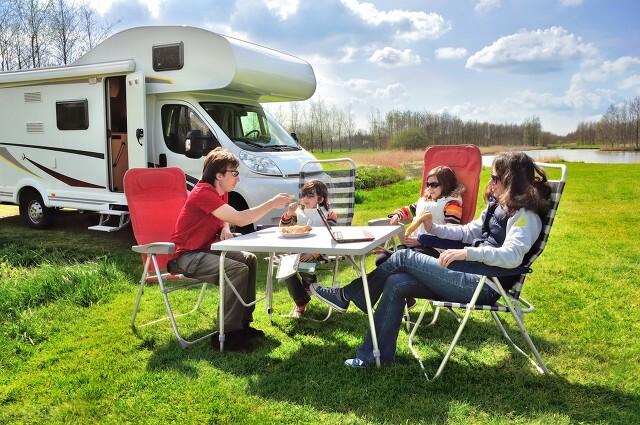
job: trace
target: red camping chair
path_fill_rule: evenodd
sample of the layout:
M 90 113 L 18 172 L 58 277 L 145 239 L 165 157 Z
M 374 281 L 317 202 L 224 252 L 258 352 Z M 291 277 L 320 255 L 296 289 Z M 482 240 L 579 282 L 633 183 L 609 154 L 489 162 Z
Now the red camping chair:
M 175 319 L 198 310 L 205 294 L 207 283 L 165 272 L 169 256 L 175 252 L 175 245 L 169 241 L 173 232 L 177 218 L 187 198 L 186 183 L 184 172 L 178 168 L 161 168 L 153 169 L 137 168 L 128 170 L 124 177 L 124 188 L 135 238 L 138 245 L 132 247 L 133 252 L 141 253 L 144 265 L 139 288 L 131 319 L 131 326 L 134 333 L 138 334 L 135 322 L 145 284 L 151 282 L 157 282 L 163 298 L 168 316 L 139 325 L 142 327 L 168 319 L 181 346 L 186 349 L 195 343 L 210 337 L 212 333 L 207 334 L 192 341 L 185 340 L 180 333 Z M 186 313 L 175 315 L 172 310 L 168 294 L 174 290 L 190 288 L 201 285 L 200 293 L 193 309 Z M 180 281 L 174 286 L 167 286 L 166 281 Z M 153 270 L 149 271 L 152 262 Z
M 421 196 L 424 195 L 425 185 L 427 181 L 427 177 L 430 170 L 439 165 L 445 165 L 453 169 L 459 182 L 463 184 L 466 190 L 462 193 L 463 205 L 463 210 L 461 224 L 465 224 L 473 220 L 475 215 L 479 185 L 480 174 L 482 166 L 482 160 L 479 148 L 475 145 L 435 145 L 427 148 L 424 155 L 423 176 L 421 190 Z
M 428 147 L 425 151 L 424 156 L 421 191 L 420 196 L 424 195 L 425 186 L 429 172 L 435 167 L 443 165 L 448 166 L 453 169 L 459 182 L 466 188 L 462 195 L 463 203 L 461 224 L 465 224 L 473 220 L 475 215 L 482 162 L 481 154 L 479 148 L 475 145 L 434 145 Z M 367 225 L 389 225 L 389 218 L 375 219 L 369 221 Z M 411 322 L 408 310 L 405 308 L 405 322 L 409 331 Z M 432 323 L 436 322 L 440 310 L 436 307 Z

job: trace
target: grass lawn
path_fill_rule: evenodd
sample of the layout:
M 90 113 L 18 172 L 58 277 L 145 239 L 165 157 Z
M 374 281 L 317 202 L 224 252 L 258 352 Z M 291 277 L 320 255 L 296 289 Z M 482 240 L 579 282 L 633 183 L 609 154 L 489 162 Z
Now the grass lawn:
M 266 330 L 266 344 L 253 354 L 215 353 L 206 342 L 186 351 L 179 348 L 167 323 L 142 329 L 142 339 L 133 335 L 128 325 L 141 267 L 139 258 L 128 249 L 133 242 L 130 228 L 113 234 L 94 233 L 85 229 L 97 221 L 97 216 L 64 211 L 53 230 L 33 231 L 23 226 L 8 206 L 0 206 L 0 313 L 0 423 L 325 423 L 330 424 L 399 423 L 560 423 L 640 423 L 640 250 L 638 224 L 640 217 L 640 168 L 636 165 L 593 165 L 570 163 L 568 183 L 547 248 L 524 287 L 524 296 L 537 307 L 526 319 L 527 326 L 553 374 L 543 377 L 504 343 L 490 317 L 475 313 L 441 379 L 428 384 L 406 346 L 406 331 L 400 333 L 397 365 L 377 370 L 351 370 L 342 366 L 343 359 L 352 357 L 367 328 L 366 316 L 355 309 L 337 315 L 325 324 L 282 317 L 293 306 L 284 286 L 276 287 L 274 323 L 269 325 L 262 303 L 255 312 L 256 327 Z M 356 223 L 364 223 L 416 198 L 420 182 L 411 180 L 363 193 L 364 202 L 356 207 Z M 434 371 L 457 323 L 447 314 L 434 329 L 422 328 L 419 335 L 428 368 Z M 183 323 L 186 333 L 201 333 L 212 325 L 217 299 L 217 287 L 208 291 L 204 313 Z M 144 293 L 142 319 L 163 313 L 162 300 L 153 286 Z M 196 292 L 175 295 L 183 309 L 195 298 Z M 319 317 L 325 309 L 314 299 L 310 313 Z M 265 261 L 261 261 L 259 291 L 264 289 Z M 354 274 L 345 269 L 340 280 L 347 282 Z

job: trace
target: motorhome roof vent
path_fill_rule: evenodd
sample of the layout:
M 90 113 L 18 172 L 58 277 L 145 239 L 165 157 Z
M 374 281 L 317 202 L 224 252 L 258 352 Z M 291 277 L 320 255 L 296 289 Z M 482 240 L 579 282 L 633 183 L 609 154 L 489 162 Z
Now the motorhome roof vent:
M 30 93 L 24 93 L 24 102 L 27 103 L 37 103 L 41 102 L 42 98 L 41 92 L 34 92 Z
M 182 69 L 184 64 L 184 46 L 183 42 L 168 44 L 152 46 L 153 53 L 152 56 L 154 71 L 165 71 Z
M 32 134 L 36 134 L 45 132 L 44 131 L 44 127 L 42 122 L 30 122 L 26 123 L 26 129 L 27 133 Z

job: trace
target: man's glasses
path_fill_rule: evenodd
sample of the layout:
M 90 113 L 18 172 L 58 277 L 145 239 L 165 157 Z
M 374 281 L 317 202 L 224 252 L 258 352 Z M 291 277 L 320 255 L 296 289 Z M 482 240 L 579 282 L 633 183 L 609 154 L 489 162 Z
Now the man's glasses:
M 302 194 L 303 197 L 310 198 L 314 198 L 316 195 L 316 193 L 314 192 L 306 192 Z
M 442 185 L 438 182 L 427 182 L 425 185 L 426 188 L 432 188 L 434 189 L 439 187 Z
M 230 173 L 235 177 L 239 176 L 239 171 L 237 170 L 231 170 L 227 169 L 226 171 L 225 169 L 225 172 L 229 172 Z
M 499 176 L 493 174 L 490 176 L 490 180 L 492 184 L 497 184 L 500 180 Z

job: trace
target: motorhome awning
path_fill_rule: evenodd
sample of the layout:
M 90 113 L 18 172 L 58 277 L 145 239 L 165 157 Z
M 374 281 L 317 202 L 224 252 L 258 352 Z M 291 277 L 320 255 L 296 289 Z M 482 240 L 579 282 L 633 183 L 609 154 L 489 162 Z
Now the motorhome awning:
M 64 80 L 71 80 L 79 78 L 83 78 L 116 74 L 123 74 L 135 71 L 136 65 L 134 60 L 130 59 L 99 63 L 32 69 L 15 71 L 0 73 L 0 86 L 6 87 L 11 86 L 18 86 L 24 83 L 32 84 L 39 81 Z

